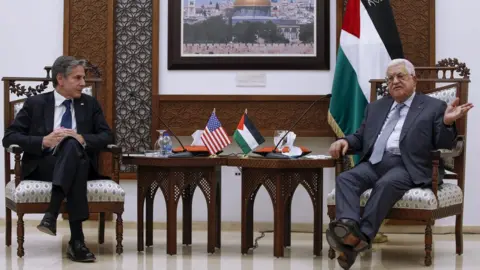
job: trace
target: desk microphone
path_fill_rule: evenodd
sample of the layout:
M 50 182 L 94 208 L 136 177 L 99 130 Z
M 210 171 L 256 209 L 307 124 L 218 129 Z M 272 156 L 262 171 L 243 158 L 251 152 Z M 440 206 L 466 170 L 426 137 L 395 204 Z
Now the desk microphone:
M 326 95 L 321 97 L 315 100 L 303 113 L 298 119 L 291 127 L 282 137 L 276 145 L 275 147 L 270 153 L 266 154 L 265 158 L 272 159 L 290 159 L 290 157 L 281 153 L 275 153 L 276 150 L 280 144 L 290 132 L 300 121 L 306 114 L 317 102 L 325 99 L 329 99 L 332 95 L 333 94 L 328 94 Z
M 176 135 L 173 131 L 163 120 L 163 119 L 158 116 L 153 109 L 151 109 L 152 115 L 153 117 L 154 115 L 157 120 L 160 120 L 161 123 L 166 126 L 167 130 L 168 131 L 172 134 L 179 143 L 183 151 L 182 152 L 174 153 L 168 156 L 168 158 L 187 158 L 195 156 L 190 152 L 186 150 L 186 149 L 179 138 Z M 134 92 L 130 92 L 129 96 L 134 97 L 136 96 Z

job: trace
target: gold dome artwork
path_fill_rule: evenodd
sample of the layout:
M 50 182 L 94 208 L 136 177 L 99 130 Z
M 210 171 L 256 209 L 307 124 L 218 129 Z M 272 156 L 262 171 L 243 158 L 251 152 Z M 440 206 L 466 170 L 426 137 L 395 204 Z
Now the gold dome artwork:
M 245 7 L 247 6 L 254 7 L 252 6 L 263 7 L 267 6 L 270 7 L 271 5 L 271 1 L 269 0 L 235 0 L 234 5 L 235 7 L 239 7 L 241 6 Z

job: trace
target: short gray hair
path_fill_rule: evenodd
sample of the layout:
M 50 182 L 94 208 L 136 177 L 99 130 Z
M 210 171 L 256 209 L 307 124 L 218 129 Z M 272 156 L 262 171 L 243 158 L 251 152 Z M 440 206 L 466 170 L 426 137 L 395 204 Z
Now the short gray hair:
M 74 67 L 81 66 L 85 68 L 87 63 L 86 60 L 81 59 L 79 60 L 71 56 L 59 56 L 55 61 L 52 67 L 52 77 L 53 87 L 57 87 L 58 84 L 57 75 L 60 74 L 64 77 L 67 77 L 71 72 Z
M 398 58 L 393 60 L 388 64 L 387 70 L 391 67 L 403 64 L 407 71 L 410 75 L 415 76 L 415 68 L 414 66 L 409 60 L 401 58 Z

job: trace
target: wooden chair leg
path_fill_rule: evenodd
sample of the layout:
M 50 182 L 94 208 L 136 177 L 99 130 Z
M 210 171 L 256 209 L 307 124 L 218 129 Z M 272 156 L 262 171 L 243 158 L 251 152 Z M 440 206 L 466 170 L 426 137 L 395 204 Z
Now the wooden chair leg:
M 335 259 L 336 256 L 335 251 L 332 247 L 329 247 L 328 254 L 328 258 L 333 259 Z M 332 222 L 335 218 L 335 217 L 332 213 L 331 215 L 331 211 L 328 211 L 329 219 L 330 217 L 330 222 Z M 335 210 L 334 208 L 332 212 L 335 212 Z
M 104 243 L 105 229 L 105 212 L 101 212 L 100 214 L 99 212 L 99 225 L 98 238 L 98 242 L 99 244 L 103 244 Z
M 23 218 L 24 214 L 22 213 L 17 213 L 18 218 L 17 225 L 17 242 L 18 246 L 17 251 L 17 256 L 19 257 L 23 257 L 24 255 L 24 245 L 23 247 L 24 241 L 24 223 Z
M 463 214 L 460 214 L 456 216 L 455 232 L 456 238 L 456 254 L 461 255 L 463 254 Z
M 429 224 L 427 224 L 425 231 L 425 264 L 426 266 L 430 266 L 432 263 L 432 259 L 431 255 L 432 249 L 432 230 L 430 222 Z
M 5 237 L 6 235 L 5 242 L 6 246 L 11 246 L 12 230 L 12 225 L 11 210 L 8 208 L 6 208 L 6 232 Z
M 116 226 L 116 238 L 117 242 L 116 251 L 117 254 L 122 254 L 123 252 L 123 247 L 122 243 L 123 239 L 123 226 L 122 213 L 117 213 Z

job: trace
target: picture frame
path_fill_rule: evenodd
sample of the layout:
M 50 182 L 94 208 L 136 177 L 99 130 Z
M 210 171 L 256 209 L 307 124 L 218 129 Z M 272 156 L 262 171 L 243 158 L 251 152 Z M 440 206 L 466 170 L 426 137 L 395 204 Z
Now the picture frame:
M 330 35 L 329 0 L 168 0 L 168 70 L 330 70 Z

